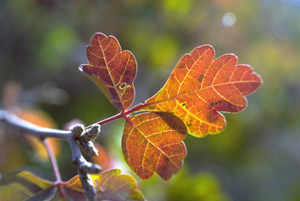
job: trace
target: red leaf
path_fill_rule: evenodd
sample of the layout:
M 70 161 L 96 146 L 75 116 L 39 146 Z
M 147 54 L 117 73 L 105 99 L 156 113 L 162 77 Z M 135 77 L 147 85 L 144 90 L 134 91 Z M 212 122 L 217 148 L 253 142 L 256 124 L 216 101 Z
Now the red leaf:
M 164 179 L 169 179 L 172 175 L 179 171 L 183 164 L 183 160 L 186 156 L 186 147 L 182 141 L 186 135 L 186 128 L 180 119 L 169 113 L 143 113 L 130 118 L 126 122 L 122 142 L 122 147 L 125 158 L 132 170 L 142 179 L 149 179 L 155 172 Z
M 248 65 L 237 65 L 237 57 L 233 54 L 226 54 L 214 60 L 214 49 L 209 45 L 205 45 L 196 48 L 189 54 L 184 55 L 179 62 L 166 83 L 159 92 L 145 102 L 145 106 L 142 110 L 165 112 L 172 113 L 181 119 L 187 127 L 189 133 L 197 137 L 205 137 L 208 133 L 212 134 L 221 132 L 224 128 L 226 123 L 224 118 L 220 111 L 225 112 L 240 112 L 246 107 L 247 101 L 244 96 L 253 93 L 262 83 L 260 76 L 252 72 L 252 68 Z
M 85 64 L 80 66 L 79 69 L 87 75 L 102 91 L 107 97 L 114 106 L 121 110 L 124 110 L 130 107 L 130 106 L 134 100 L 135 94 L 135 89 L 133 83 L 136 76 L 137 68 L 136 60 L 134 56 L 131 52 L 126 50 L 122 52 L 120 45 L 118 41 L 115 37 L 111 36 L 107 36 L 102 33 L 95 33 L 91 40 L 91 45 L 86 47 L 86 54 L 90 64 Z

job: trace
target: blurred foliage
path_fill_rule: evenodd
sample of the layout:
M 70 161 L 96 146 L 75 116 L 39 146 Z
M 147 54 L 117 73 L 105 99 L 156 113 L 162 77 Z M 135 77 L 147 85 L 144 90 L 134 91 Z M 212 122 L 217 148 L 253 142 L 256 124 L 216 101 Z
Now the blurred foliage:
M 56 126 L 52 119 L 44 113 L 42 111 L 30 109 L 23 109 L 25 108 L 19 110 L 21 111 L 17 113 L 18 116 L 23 119 L 36 125 L 47 128 L 55 128 Z M 47 151 L 44 145 L 41 140 L 36 137 L 28 135 L 25 135 L 25 138 L 33 151 L 34 157 L 41 161 L 45 161 L 49 160 Z M 61 151 L 60 148 L 59 144 L 59 140 L 54 138 L 50 138 L 49 137 L 48 142 L 52 148 L 54 153 L 56 157 L 59 157 Z
M 217 57 L 229 51 L 239 55 L 239 63 L 248 63 L 264 78 L 264 84 L 258 92 L 248 98 L 250 104 L 243 113 L 226 115 L 228 124 L 226 130 L 219 135 L 196 139 L 188 136 L 186 140 L 188 155 L 185 165 L 192 171 L 185 176 L 178 175 L 166 183 L 155 178 L 139 184 L 149 200 L 176 200 L 188 199 L 188 194 L 204 196 L 214 192 L 226 200 L 299 200 L 300 175 L 299 171 L 300 135 L 300 83 L 299 79 L 300 69 L 300 23 L 300 2 L 296 0 L 213 0 L 207 1 L 185 0 L 144 0 L 94 1 L 26 0 L 1 0 L 0 5 L 0 81 L 1 90 L 12 79 L 22 86 L 19 96 L 19 105 L 40 108 L 51 116 L 61 129 L 71 119 L 80 119 L 88 125 L 118 112 L 91 82 L 76 69 L 79 65 L 87 62 L 85 56 L 85 47 L 94 33 L 98 31 L 117 36 L 123 49 L 130 49 L 137 59 L 139 69 L 136 82 L 137 90 L 136 103 L 141 102 L 155 93 L 163 84 L 181 56 L 198 45 L 210 44 L 215 47 Z M 21 136 L 10 135 L 11 140 L 5 142 L 7 148 L 20 144 L 21 148 L 6 152 L 3 145 L 4 133 L 0 131 L 1 160 L 6 162 L 6 169 L 1 168 L 0 172 L 26 165 L 31 168 L 37 164 L 30 160 L 26 144 L 17 142 Z M 109 150 L 118 150 L 120 146 L 120 137 L 122 129 L 117 122 L 103 126 L 99 141 L 104 147 L 110 145 Z M 62 174 L 67 180 L 74 173 L 68 146 L 63 143 L 63 154 L 59 159 Z M 236 21 L 232 26 L 222 25 L 222 17 L 229 12 L 235 15 Z M 47 168 L 42 165 L 40 173 L 45 175 Z M 187 191 L 182 190 L 190 185 Z M 6 105 L 1 101 L 2 108 Z M 114 163 L 121 166 L 119 161 Z
M 26 200 L 30 198 L 34 200 L 33 196 L 37 195 L 35 199 L 39 198 L 39 200 L 47 200 L 52 198 L 55 193 L 56 189 L 56 187 L 51 187 L 52 183 L 39 177 L 29 172 L 25 171 L 21 172 L 10 172 L 7 174 L 5 174 L 1 180 L 0 185 L 1 183 L 0 190 L 0 197 L 2 201 L 15 201 Z
M 203 172 L 195 175 L 188 173 L 187 169 L 183 169 L 173 181 L 169 187 L 168 191 L 167 200 L 171 201 L 175 200 L 196 201 L 194 200 L 201 201 L 228 201 L 230 200 L 226 194 L 222 190 L 220 186 L 219 182 L 211 173 L 207 173 Z

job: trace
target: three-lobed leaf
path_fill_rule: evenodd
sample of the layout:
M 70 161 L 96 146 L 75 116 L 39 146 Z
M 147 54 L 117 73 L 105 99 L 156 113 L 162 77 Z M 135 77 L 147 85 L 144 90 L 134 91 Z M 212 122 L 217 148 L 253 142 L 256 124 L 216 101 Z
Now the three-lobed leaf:
M 198 137 L 203 137 L 207 135 L 221 132 L 224 128 L 226 124 L 225 117 L 219 112 L 240 112 L 246 107 L 247 101 L 244 96 L 253 93 L 261 84 L 261 79 L 259 75 L 253 72 L 249 65 L 237 65 L 237 57 L 233 54 L 226 54 L 214 60 L 215 54 L 213 47 L 209 45 L 205 45 L 196 48 L 189 54 L 184 55 L 180 60 L 162 89 L 156 94 L 145 102 L 146 107 L 140 110 L 167 112 L 174 114 L 182 120 L 187 127 L 188 134 Z
M 135 89 L 133 83 L 136 76 L 137 68 L 136 60 L 134 56 L 131 52 L 126 50 L 122 52 L 120 45 L 118 41 L 115 37 L 111 36 L 107 36 L 102 33 L 96 33 L 92 38 L 89 46 L 86 47 L 86 54 L 90 64 L 84 64 L 79 66 L 79 69 L 93 81 L 101 90 L 115 107 L 121 110 L 129 108 L 134 100 L 135 94 Z
M 238 65 L 238 58 L 233 54 L 227 54 L 215 59 L 215 52 L 212 46 L 208 45 L 199 46 L 181 58 L 165 84 L 159 92 L 140 105 L 128 110 L 134 99 L 134 90 L 133 81 L 136 75 L 136 63 L 133 55 L 128 51 L 122 51 L 118 42 L 113 36 L 106 36 L 101 33 L 97 33 L 92 37 L 91 45 L 87 47 L 87 54 L 90 64 L 80 66 L 81 70 L 94 81 L 116 107 L 122 110 L 121 116 L 126 119 L 122 141 L 122 148 L 125 159 L 132 170 L 142 179 L 149 179 L 155 172 L 164 179 L 168 179 L 180 169 L 186 156 L 186 148 L 182 141 L 187 133 L 197 137 L 203 137 L 207 135 L 221 132 L 226 124 L 225 117 L 219 112 L 227 112 L 234 113 L 242 111 L 247 105 L 246 95 L 253 93 L 261 84 L 262 80 L 258 74 L 254 73 L 249 65 L 242 64 Z M 137 110 L 141 114 L 129 115 Z

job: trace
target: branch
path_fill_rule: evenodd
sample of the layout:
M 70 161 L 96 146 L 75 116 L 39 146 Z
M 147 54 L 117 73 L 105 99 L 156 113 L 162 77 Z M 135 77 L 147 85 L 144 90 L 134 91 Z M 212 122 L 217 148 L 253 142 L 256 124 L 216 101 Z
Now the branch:
M 42 139 L 48 137 L 52 137 L 67 140 L 70 134 L 71 136 L 71 131 L 67 131 L 55 129 L 52 129 L 40 127 L 22 119 L 13 114 L 6 111 L 0 109 L 0 121 L 14 128 L 14 129 L 18 129 L 21 132 L 23 132 L 30 135 L 33 135 Z
M 71 149 L 72 153 L 72 160 L 75 165 L 77 165 L 79 174 L 84 191 L 89 200 L 96 200 L 97 198 L 96 192 L 90 178 L 91 178 L 89 174 L 96 174 L 100 173 L 101 169 L 99 165 L 86 161 L 82 154 L 79 146 L 81 146 L 86 153 L 92 156 L 98 155 L 98 153 L 92 142 L 98 135 L 100 131 L 100 125 L 93 125 L 88 129 L 84 129 L 83 125 L 77 125 L 73 127 L 72 131 L 59 130 L 40 127 L 24 120 L 11 113 L 0 109 L 0 122 L 2 122 L 7 126 L 11 127 L 23 134 L 33 135 L 43 140 L 49 137 L 61 139 L 67 141 Z M 55 157 L 54 156 L 49 148 L 46 143 L 46 147 L 53 167 L 56 178 L 58 183 L 61 182 L 60 176 Z
M 146 104 L 139 104 L 135 106 L 128 110 L 125 110 L 120 113 L 110 117 L 97 122 L 96 124 L 101 125 L 103 125 L 119 119 L 122 118 L 126 119 L 128 115 L 133 113 L 139 110 L 144 107 L 149 106 Z M 88 126 L 85 128 L 90 128 L 92 125 Z

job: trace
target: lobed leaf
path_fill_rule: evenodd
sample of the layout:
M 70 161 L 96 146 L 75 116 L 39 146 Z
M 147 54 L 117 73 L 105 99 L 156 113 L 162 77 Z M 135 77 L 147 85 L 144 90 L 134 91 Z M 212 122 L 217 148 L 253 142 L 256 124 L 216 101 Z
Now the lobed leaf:
M 136 183 L 135 179 L 131 176 L 126 174 L 121 174 L 121 170 L 117 169 L 113 169 L 111 170 L 105 171 L 98 175 L 92 175 L 97 193 L 99 201 L 103 200 L 124 201 L 143 201 L 144 199 L 140 191 L 136 187 Z M 73 197 L 79 199 L 83 199 L 84 197 L 82 187 L 78 175 L 67 182 L 65 189 L 69 197 Z
M 127 119 L 124 130 L 122 141 L 122 147 L 123 153 L 128 164 L 135 173 L 142 179 L 149 179 L 155 172 L 164 179 L 169 179 L 174 174 L 180 170 L 183 164 L 183 160 L 186 156 L 186 149 L 185 145 L 182 141 L 186 135 L 186 127 L 179 118 L 169 113 L 155 112 L 143 113 Z
M 118 41 L 115 37 L 111 36 L 107 36 L 102 33 L 96 33 L 92 38 L 89 46 L 86 47 L 86 54 L 90 64 L 84 64 L 79 66 L 79 69 L 93 81 L 102 91 L 116 108 L 123 110 L 129 108 L 134 100 L 135 94 L 135 89 L 133 83 L 136 76 L 137 68 L 136 60 L 134 56 L 131 52 L 126 50 L 122 52 L 120 45 Z
M 187 127 L 187 131 L 192 135 L 198 137 L 205 137 L 208 133 L 212 134 L 221 132 L 224 128 L 226 124 L 224 117 L 220 112 L 240 112 L 246 107 L 247 103 L 245 96 L 251 94 L 261 85 L 262 81 L 259 75 L 253 72 L 249 65 L 237 65 L 238 58 L 233 54 L 226 54 L 214 60 L 215 53 L 213 47 L 209 45 L 203 45 L 192 50 L 190 54 L 184 55 L 180 60 L 162 89 L 157 94 L 145 101 L 145 107 L 141 110 L 164 112 L 168 112 L 173 114 L 181 119 Z

